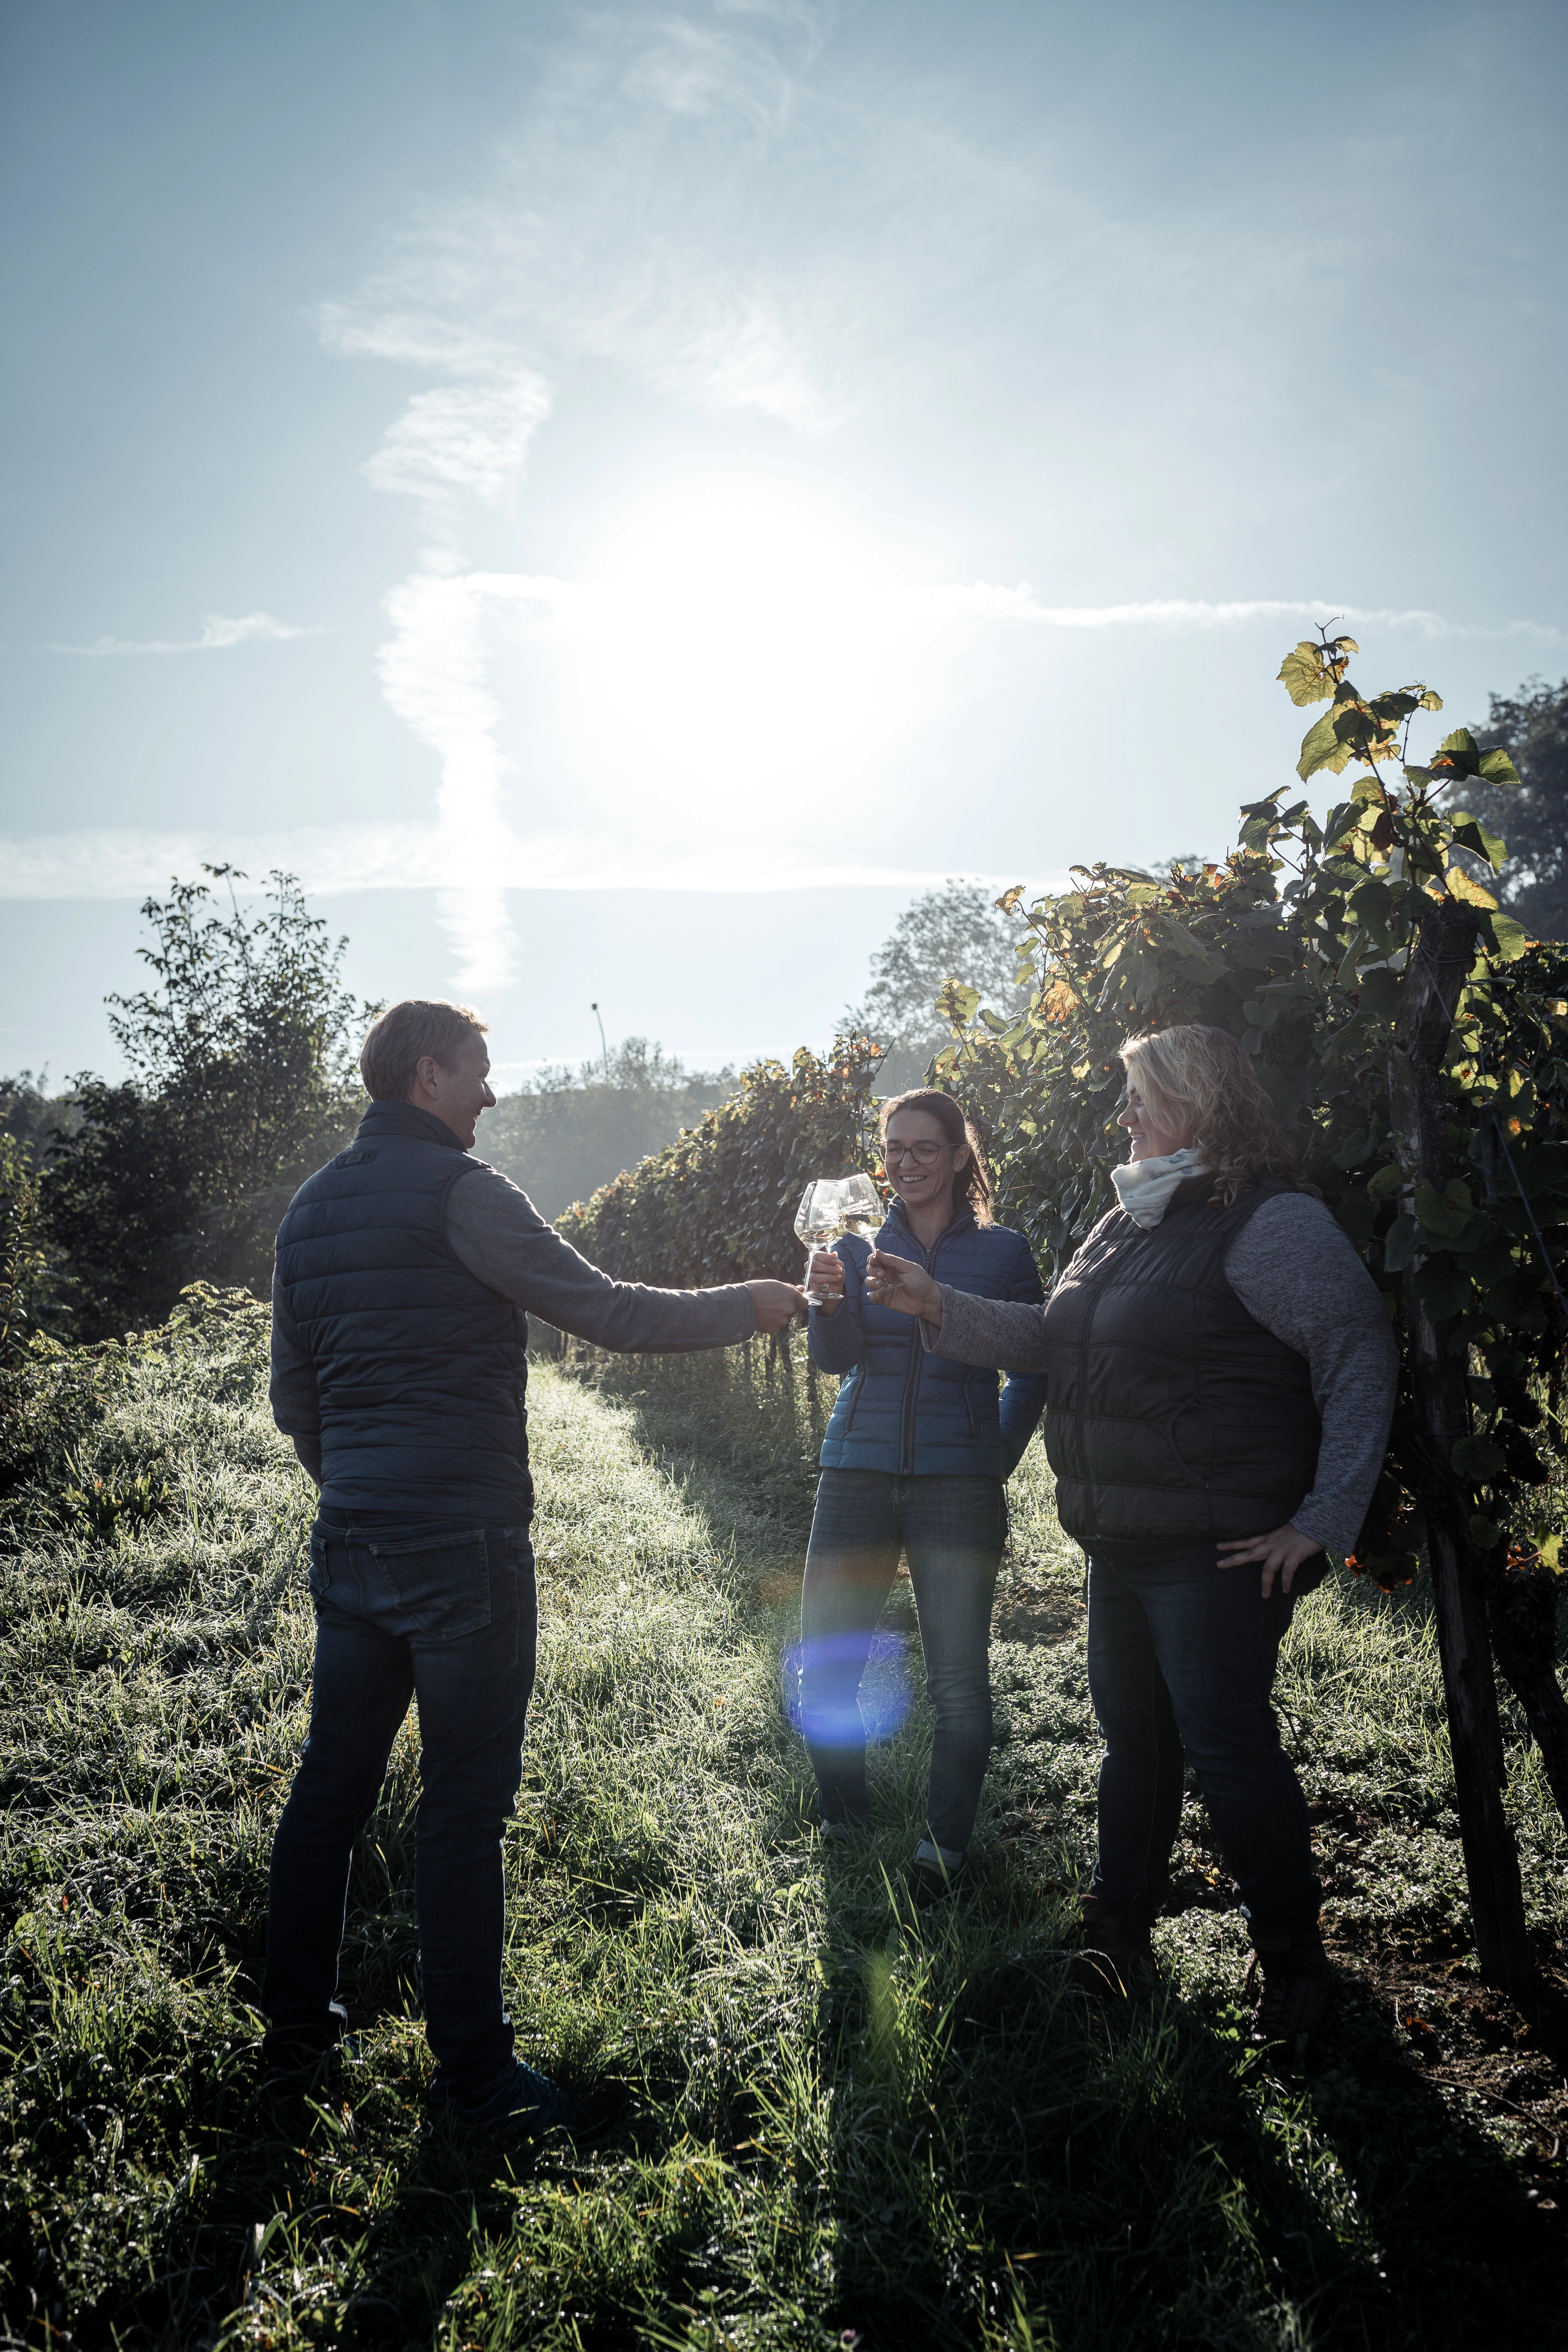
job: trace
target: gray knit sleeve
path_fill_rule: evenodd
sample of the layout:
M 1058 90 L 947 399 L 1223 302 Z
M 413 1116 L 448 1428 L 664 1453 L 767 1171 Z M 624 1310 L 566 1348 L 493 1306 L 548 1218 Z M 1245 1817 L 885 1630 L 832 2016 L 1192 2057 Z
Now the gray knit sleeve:
M 1379 1289 L 1345 1233 L 1323 1204 L 1306 1193 L 1283 1193 L 1268 1199 L 1244 1225 L 1226 1255 L 1225 1273 L 1242 1305 L 1267 1329 L 1306 1359 L 1323 1429 L 1312 1489 L 1292 1515 L 1292 1524 L 1340 1558 L 1353 1549 L 1385 1452 L 1397 1385 L 1397 1348 Z
M 1047 1363 L 1042 1340 L 1045 1307 L 1037 1303 L 986 1299 L 957 1290 L 946 1284 L 940 1286 L 944 1317 L 940 1330 L 922 1320 L 919 1328 L 927 1350 L 969 1363 L 1020 1374 L 1044 1371 Z
M 617 1281 L 587 1261 L 543 1218 L 519 1187 L 484 1162 L 460 1175 L 447 1193 L 445 1235 L 460 1261 L 477 1279 L 552 1326 L 608 1349 L 627 1352 L 691 1352 L 733 1345 L 756 1329 L 752 1296 L 742 1283 L 704 1289 L 669 1289 Z

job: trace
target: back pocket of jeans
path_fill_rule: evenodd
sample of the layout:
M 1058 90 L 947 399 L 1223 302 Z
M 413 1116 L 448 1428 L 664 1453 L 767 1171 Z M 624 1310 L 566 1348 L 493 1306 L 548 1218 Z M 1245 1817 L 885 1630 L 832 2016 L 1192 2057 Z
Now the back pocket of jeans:
M 487 1536 L 482 1528 L 432 1538 L 371 1543 L 369 1549 L 409 1630 L 435 1639 L 455 1639 L 483 1630 L 491 1621 L 491 1594 Z

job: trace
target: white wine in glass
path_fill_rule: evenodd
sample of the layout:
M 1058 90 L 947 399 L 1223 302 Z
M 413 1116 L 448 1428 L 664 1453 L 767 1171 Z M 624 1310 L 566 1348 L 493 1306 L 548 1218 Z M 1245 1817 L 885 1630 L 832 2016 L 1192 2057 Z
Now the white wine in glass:
M 856 1174 L 840 1181 L 839 1203 L 844 1233 L 858 1235 L 874 1246 L 876 1235 L 884 1221 L 886 1213 L 883 1202 L 872 1180 L 865 1174 Z
M 869 1240 L 883 1220 L 882 1203 L 870 1179 L 862 1174 L 841 1180 L 818 1179 L 805 1186 L 795 1220 L 795 1231 L 808 1253 L 805 1286 L 807 1297 L 816 1305 L 841 1295 L 813 1285 L 816 1255 L 849 1233 Z

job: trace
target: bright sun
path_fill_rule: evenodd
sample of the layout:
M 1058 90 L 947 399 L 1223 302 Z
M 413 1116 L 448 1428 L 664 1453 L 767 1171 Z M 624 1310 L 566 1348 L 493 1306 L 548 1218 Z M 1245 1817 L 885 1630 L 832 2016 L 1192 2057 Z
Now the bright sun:
M 584 710 L 616 765 L 685 810 L 701 810 L 718 821 L 782 793 L 801 809 L 829 802 L 868 775 L 908 719 L 922 632 L 910 598 L 869 549 L 812 514 L 771 495 L 716 493 L 685 498 L 646 516 L 616 547 L 600 583 L 578 604 L 575 623 Z

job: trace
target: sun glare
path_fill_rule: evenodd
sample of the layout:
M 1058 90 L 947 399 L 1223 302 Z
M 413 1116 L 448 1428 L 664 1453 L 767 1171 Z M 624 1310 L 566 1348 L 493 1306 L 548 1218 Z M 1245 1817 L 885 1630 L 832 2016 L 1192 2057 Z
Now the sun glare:
M 713 495 L 689 498 L 647 518 L 616 547 L 600 583 L 578 609 L 584 713 L 614 762 L 684 809 L 719 813 L 742 796 L 787 791 L 795 805 L 836 796 L 870 772 L 908 718 L 921 635 L 911 605 L 885 564 L 848 535 L 774 497 Z

